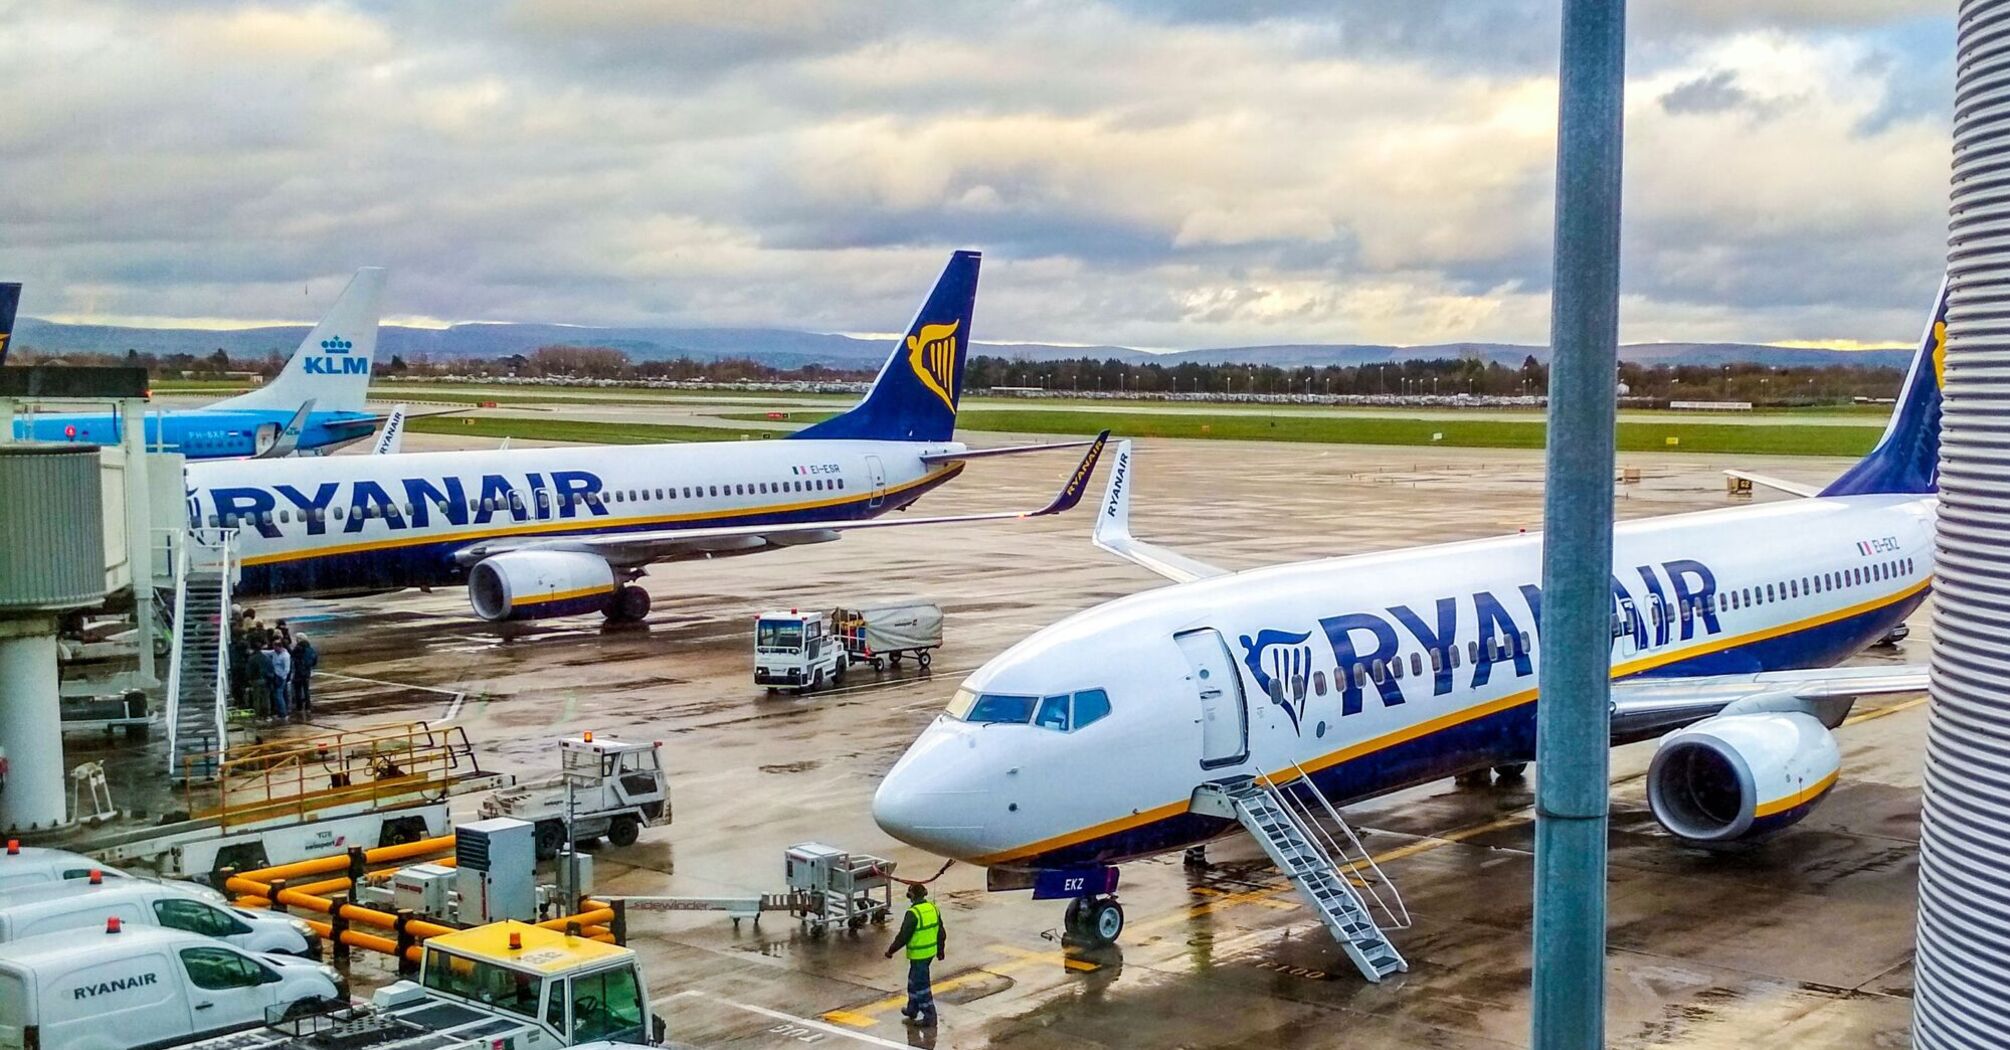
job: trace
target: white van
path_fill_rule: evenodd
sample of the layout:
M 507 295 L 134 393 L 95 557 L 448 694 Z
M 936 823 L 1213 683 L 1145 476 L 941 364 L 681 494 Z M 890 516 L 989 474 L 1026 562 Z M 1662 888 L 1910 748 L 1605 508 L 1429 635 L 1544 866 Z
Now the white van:
M 126 927 L 159 926 L 207 935 L 252 952 L 275 952 L 319 958 L 319 936 L 304 922 L 279 913 L 240 909 L 210 902 L 169 884 L 133 879 L 114 879 L 76 893 L 62 884 L 19 891 L 0 901 L 0 943 L 66 929 L 102 927 L 108 917 L 118 917 Z
M 261 1025 L 268 1012 L 304 1011 L 326 1000 L 346 998 L 346 991 L 332 967 L 282 956 L 250 954 L 202 935 L 156 927 L 127 927 L 90 933 L 72 930 L 0 944 L 0 1050 L 117 1050 L 174 1044 L 194 1037 Z
M 81 887 L 87 883 L 92 872 L 99 872 L 105 880 L 130 879 L 158 882 L 150 877 L 126 872 L 85 855 L 65 850 L 22 846 L 10 840 L 0 852 L 0 904 L 4 904 L 16 890 L 65 883 Z M 189 883 L 187 892 L 215 901 L 224 901 L 223 893 Z

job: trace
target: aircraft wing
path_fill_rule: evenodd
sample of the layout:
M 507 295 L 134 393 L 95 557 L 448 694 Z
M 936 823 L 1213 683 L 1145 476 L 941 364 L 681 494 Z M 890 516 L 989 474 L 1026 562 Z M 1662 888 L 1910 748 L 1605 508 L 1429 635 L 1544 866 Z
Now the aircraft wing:
M 1773 489 L 1802 497 L 1812 497 L 1819 494 L 1820 487 L 1790 481 L 1752 472 L 1736 469 L 1728 469 L 1723 472 L 1728 477 L 1746 481 L 1752 484 Z
M 1076 441 L 962 451 L 926 454 L 919 457 L 922 462 L 931 464 L 965 461 L 975 459 L 1000 456 L 1041 452 L 1058 449 L 1084 447 L 1094 443 L 1101 438 Z
M 1131 534 L 1129 522 L 1132 443 L 1127 439 L 1119 444 L 1092 537 L 1095 545 L 1175 582 L 1185 582 L 1229 574 L 1229 570 L 1201 562 L 1166 548 L 1135 539 Z
M 467 566 L 499 553 L 527 550 L 588 552 L 598 554 L 615 566 L 630 567 L 663 561 L 746 553 L 769 547 L 803 545 L 834 540 L 846 532 L 866 529 L 953 524 L 1050 516 L 1070 510 L 1080 502 L 1109 435 L 1105 432 L 1097 437 L 1057 495 L 1046 506 L 1034 510 L 913 518 L 880 518 L 856 521 L 737 526 L 591 535 L 506 537 L 469 546 L 455 553 L 455 561 Z
M 1777 671 L 1709 676 L 1627 679 L 1611 684 L 1612 732 L 1616 739 L 1639 739 L 1716 715 L 1776 711 L 1799 711 L 1812 714 L 1831 728 L 1840 723 L 1854 701 L 1863 697 L 1922 692 L 1929 686 L 1926 665 L 1889 665 Z
M 293 454 L 296 450 L 306 424 L 311 414 L 315 399 L 309 398 L 304 401 L 285 425 L 270 447 L 252 457 L 258 459 L 282 458 Z

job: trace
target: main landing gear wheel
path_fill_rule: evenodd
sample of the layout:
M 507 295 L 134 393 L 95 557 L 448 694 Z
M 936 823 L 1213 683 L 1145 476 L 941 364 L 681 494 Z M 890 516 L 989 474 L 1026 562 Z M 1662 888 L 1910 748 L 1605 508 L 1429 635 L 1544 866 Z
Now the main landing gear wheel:
M 650 611 L 651 601 L 649 593 L 641 587 L 630 584 L 621 587 L 611 600 L 604 614 L 610 622 L 623 623 L 641 622 Z
M 1125 918 L 1123 908 L 1113 897 L 1078 898 L 1070 902 L 1064 916 L 1064 932 L 1078 942 L 1098 947 L 1106 946 L 1115 942 L 1124 928 Z
M 1506 782 L 1519 781 L 1523 779 L 1528 763 L 1512 763 L 1495 766 L 1493 772 L 1500 781 Z

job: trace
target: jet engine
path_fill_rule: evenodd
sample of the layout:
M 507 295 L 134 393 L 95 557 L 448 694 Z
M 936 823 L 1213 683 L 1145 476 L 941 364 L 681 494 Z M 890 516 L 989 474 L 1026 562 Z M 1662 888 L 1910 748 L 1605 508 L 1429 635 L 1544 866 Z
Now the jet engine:
M 1717 843 L 1762 838 L 1803 819 L 1836 783 L 1841 753 L 1833 736 L 1817 717 L 1801 711 L 1719 715 L 1664 736 L 1648 771 L 1648 800 L 1655 818 L 1675 836 L 1698 843 Z
M 473 611 L 482 619 L 493 622 L 573 615 L 607 610 L 618 592 L 614 570 L 604 558 L 590 553 L 561 551 L 514 551 L 495 555 L 476 563 L 469 573 L 468 594 Z

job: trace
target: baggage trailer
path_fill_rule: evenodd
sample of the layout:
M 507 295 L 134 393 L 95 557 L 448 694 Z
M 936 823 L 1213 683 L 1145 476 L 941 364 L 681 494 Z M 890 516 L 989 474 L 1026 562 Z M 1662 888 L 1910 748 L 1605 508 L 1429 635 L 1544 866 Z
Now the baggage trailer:
M 912 656 L 919 667 L 926 669 L 932 664 L 932 650 L 943 645 L 942 610 L 933 602 L 916 599 L 893 599 L 833 610 L 830 622 L 851 663 L 868 663 L 877 671 L 899 666 L 904 657 Z

